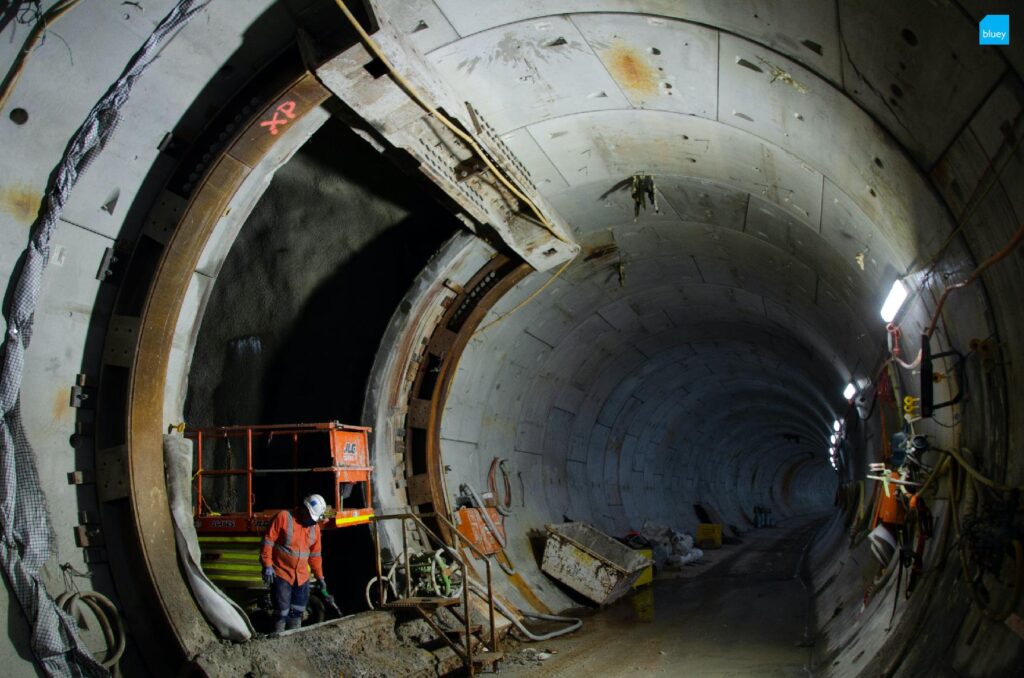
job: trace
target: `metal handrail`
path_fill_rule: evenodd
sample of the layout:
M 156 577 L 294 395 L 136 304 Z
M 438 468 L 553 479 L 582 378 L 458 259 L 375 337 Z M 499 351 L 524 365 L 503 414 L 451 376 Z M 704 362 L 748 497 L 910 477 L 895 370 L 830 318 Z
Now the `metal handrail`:
M 406 585 L 406 597 L 411 598 L 411 578 L 409 571 L 408 544 L 404 521 L 411 520 L 431 538 L 450 552 L 452 547 L 431 530 L 423 521 L 424 518 L 433 518 L 444 524 L 455 537 L 456 544 L 460 541 L 485 563 L 487 594 L 486 598 L 470 586 L 469 569 L 464 552 L 460 549 L 455 550 L 456 561 L 462 573 L 465 635 L 466 639 L 465 658 L 469 674 L 473 675 L 471 622 L 472 618 L 469 602 L 471 592 L 488 602 L 491 651 L 498 652 L 498 645 L 491 564 L 488 559 L 476 545 L 458 531 L 456 527 L 443 516 L 435 513 L 414 514 L 410 513 L 377 515 L 373 517 L 376 558 L 376 568 L 380 600 L 384 601 L 384 581 L 381 558 L 379 523 L 388 520 L 402 520 L 402 556 L 407 568 Z M 454 649 L 458 649 L 444 634 L 428 615 L 423 615 L 421 610 L 421 615 L 430 623 L 444 640 Z

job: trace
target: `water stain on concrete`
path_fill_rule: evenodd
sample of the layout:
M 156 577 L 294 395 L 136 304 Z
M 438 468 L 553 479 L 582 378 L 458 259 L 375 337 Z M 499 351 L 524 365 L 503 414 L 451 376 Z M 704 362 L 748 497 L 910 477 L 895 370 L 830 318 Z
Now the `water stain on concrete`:
M 648 95 L 657 93 L 658 82 L 657 71 L 648 61 L 640 51 L 621 41 L 616 41 L 602 56 L 612 75 L 621 86 L 630 92 L 642 95 Z
M 588 248 L 585 249 L 585 254 L 584 261 L 590 261 L 609 258 L 618 253 L 618 247 L 613 241 L 612 243 L 600 245 Z
M 542 37 L 507 31 L 495 45 L 493 51 L 487 55 L 464 59 L 456 65 L 459 70 L 471 74 L 480 63 L 493 64 L 498 63 L 514 68 L 526 68 L 529 72 L 519 78 L 525 82 L 529 80 L 535 81 L 540 79 L 536 71 L 536 64 L 572 58 L 573 54 L 587 54 L 590 50 L 585 43 L 575 40 L 571 40 L 559 35 L 546 35 Z
M 38 212 L 41 200 L 41 196 L 36 190 L 24 185 L 0 188 L 0 208 L 22 223 L 31 224 L 34 220 Z

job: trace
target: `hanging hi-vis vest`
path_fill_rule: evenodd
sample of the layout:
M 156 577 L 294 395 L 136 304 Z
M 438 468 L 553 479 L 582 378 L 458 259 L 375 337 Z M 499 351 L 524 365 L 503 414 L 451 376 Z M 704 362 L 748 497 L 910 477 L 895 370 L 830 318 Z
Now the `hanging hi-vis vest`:
M 264 537 L 260 560 L 264 566 L 273 566 L 276 576 L 294 585 L 301 585 L 309 579 L 309 569 L 318 578 L 323 578 L 321 551 L 320 527 L 316 524 L 306 527 L 296 521 L 291 511 L 286 510 L 278 513 L 271 523 Z

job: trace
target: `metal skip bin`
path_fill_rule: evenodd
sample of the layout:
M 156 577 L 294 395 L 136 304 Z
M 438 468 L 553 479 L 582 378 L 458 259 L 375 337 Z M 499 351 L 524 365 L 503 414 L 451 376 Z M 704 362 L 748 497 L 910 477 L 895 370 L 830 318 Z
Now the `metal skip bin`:
M 609 604 L 629 591 L 632 584 L 652 562 L 638 551 L 631 549 L 587 524 L 575 522 L 556 525 L 547 525 L 547 537 L 542 564 L 542 571 L 600 605 Z

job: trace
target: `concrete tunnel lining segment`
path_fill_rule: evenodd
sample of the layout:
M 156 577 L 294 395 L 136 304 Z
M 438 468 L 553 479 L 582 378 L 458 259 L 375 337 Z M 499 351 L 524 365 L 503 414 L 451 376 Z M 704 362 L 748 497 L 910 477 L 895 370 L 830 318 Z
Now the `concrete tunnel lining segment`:
M 716 110 L 698 107 L 696 117 L 627 90 L 605 97 L 577 98 L 563 110 L 527 109 L 523 102 L 543 99 L 540 81 L 515 94 L 493 85 L 509 78 L 508 61 L 485 59 L 468 75 L 456 58 L 491 53 L 506 31 L 544 53 L 535 33 L 548 16 L 511 2 L 496 15 L 474 25 L 458 12 L 446 11 L 410 39 L 434 42 L 424 60 L 468 89 L 478 86 L 482 109 L 538 178 L 541 191 L 596 251 L 611 242 L 616 254 L 574 264 L 538 298 L 479 336 L 471 330 L 511 310 L 549 276 L 510 268 L 506 294 L 492 294 L 457 339 L 434 332 L 447 300 L 463 298 L 443 285 L 446 279 L 465 287 L 495 254 L 494 249 L 465 234 L 452 239 L 429 265 L 385 333 L 363 409 L 377 427 L 377 460 L 394 480 L 381 495 L 392 507 L 414 503 L 404 493 L 410 473 L 395 454 L 410 399 L 404 375 L 422 340 L 465 344 L 465 351 L 443 354 L 446 382 L 429 400 L 430 505 L 451 502 L 438 475 L 447 463 L 459 477 L 480 482 L 492 450 L 511 450 L 535 502 L 512 518 L 514 560 L 530 563 L 534 554 L 525 533 L 566 513 L 618 532 L 649 516 L 670 520 L 692 515 L 692 501 L 710 501 L 732 522 L 743 525 L 748 502 L 774 503 L 798 514 L 829 503 L 833 476 L 823 455 L 831 418 L 841 415 L 840 386 L 874 367 L 879 354 L 875 315 L 889 278 L 920 263 L 950 228 L 958 198 L 940 169 L 986 153 L 950 121 L 959 118 L 982 125 L 997 116 L 982 105 L 994 93 L 1021 89 L 1011 70 L 980 55 L 971 91 L 941 122 L 910 101 L 903 115 L 932 132 L 923 138 L 844 78 L 844 66 L 873 67 L 869 57 L 805 26 L 818 52 L 748 31 L 747 18 L 735 17 L 718 31 L 710 14 L 701 25 L 664 17 L 621 16 L 622 34 L 670 44 L 680 35 L 717 39 L 689 68 L 696 75 L 721 71 Z M 173 547 L 161 539 L 161 511 L 154 426 L 180 420 L 193 345 L 211 283 L 201 272 L 217 270 L 270 176 L 334 110 L 310 105 L 305 128 L 299 120 L 276 144 L 253 153 L 240 146 L 209 178 L 201 200 L 226 218 L 198 222 L 187 211 L 178 231 L 148 227 L 144 237 L 168 246 L 138 326 L 121 302 L 110 328 L 139 332 L 138 355 L 109 362 L 103 388 L 124 386 L 130 395 L 127 437 L 98 447 L 110 541 L 136 538 L 147 568 L 138 590 L 167 609 L 169 623 L 186 654 L 195 654 L 210 638 L 173 572 Z M 993 323 L 1012 338 L 1019 329 L 1001 300 L 978 292 L 952 305 L 953 342 L 993 334 Z M 566 2 L 567 18 L 554 20 L 595 53 L 579 56 L 577 86 L 608 76 L 602 33 L 611 14 L 579 12 L 580 3 Z M 616 181 L 642 168 L 657 174 L 663 213 L 632 223 L 627 193 L 605 193 Z M 808 91 L 742 66 L 731 63 L 734 55 L 753 64 L 770 63 Z M 567 599 L 538 576 L 531 580 L 544 602 L 558 608 Z M 599 158 L 581 178 L 570 157 L 586 149 Z M 969 266 L 974 242 L 956 253 L 946 275 Z M 781 177 L 796 181 L 794 193 L 761 190 Z M 540 80 L 552 75 L 559 62 L 537 59 Z M 847 26 L 864 27 L 846 6 L 837 10 Z M 1016 200 L 1008 194 L 1000 214 L 1014 220 Z M 417 10 L 381 2 L 401 20 Z M 794 431 L 802 440 L 796 451 L 780 438 Z M 983 231 L 980 252 L 1000 238 Z M 697 140 L 708 141 L 712 152 L 695 153 Z M 922 310 L 913 310 L 905 322 L 921 324 Z M 108 337 L 108 359 L 123 347 Z M 922 302 L 933 280 L 920 281 Z

